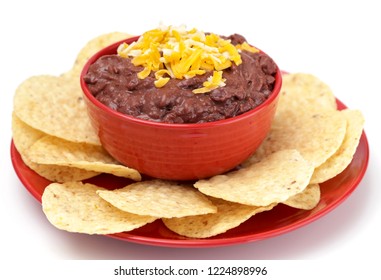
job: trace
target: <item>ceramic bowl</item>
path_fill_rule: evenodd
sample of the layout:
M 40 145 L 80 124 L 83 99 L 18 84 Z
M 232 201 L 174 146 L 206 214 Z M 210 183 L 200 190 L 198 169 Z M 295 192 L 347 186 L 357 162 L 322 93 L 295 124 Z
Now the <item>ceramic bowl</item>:
M 273 92 L 263 104 L 239 116 L 213 122 L 190 124 L 171 124 L 144 120 L 120 113 L 106 106 L 100 102 L 91 94 L 83 77 L 87 73 L 89 66 L 95 62 L 99 57 L 110 54 L 116 54 L 117 48 L 122 42 L 130 43 L 136 41 L 139 37 L 132 37 L 104 48 L 89 59 L 82 71 L 80 79 L 81 85 L 91 121 L 98 134 L 102 145 L 116 160 L 125 165 L 136 169 L 143 174 L 157 178 L 175 180 L 192 180 L 204 178 L 223 173 L 232 169 L 249 157 L 258 147 L 264 139 L 269 131 L 275 112 L 282 81 L 281 72 L 277 70 Z

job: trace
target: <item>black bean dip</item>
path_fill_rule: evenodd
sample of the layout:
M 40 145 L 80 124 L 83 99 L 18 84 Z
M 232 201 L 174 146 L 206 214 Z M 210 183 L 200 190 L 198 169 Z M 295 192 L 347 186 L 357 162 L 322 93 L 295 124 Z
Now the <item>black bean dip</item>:
M 273 89 L 277 67 L 271 58 L 262 52 L 253 53 L 245 50 L 240 51 L 242 63 L 238 65 L 233 64 L 222 72 L 226 85 L 201 94 L 194 94 L 192 90 L 202 87 L 204 81 L 212 75 L 212 71 L 186 79 L 170 79 L 166 85 L 160 88 L 155 87 L 154 83 L 155 79 L 154 73 L 143 79 L 139 79 L 136 74 L 143 70 L 143 66 L 134 66 L 130 59 L 114 55 L 107 55 L 100 58 L 90 66 L 84 79 L 94 97 L 102 103 L 116 111 L 141 119 L 158 122 L 173 123 L 200 123 L 216 121 L 236 116 L 248 111 L 262 104 L 269 96 Z M 230 39 L 233 45 L 239 44 L 246 41 L 243 36 L 236 34 L 224 38 Z

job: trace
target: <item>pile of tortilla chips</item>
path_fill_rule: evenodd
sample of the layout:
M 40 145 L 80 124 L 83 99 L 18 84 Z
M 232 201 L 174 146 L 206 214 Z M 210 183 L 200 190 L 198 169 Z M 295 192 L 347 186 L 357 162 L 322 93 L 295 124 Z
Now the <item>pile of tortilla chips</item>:
M 45 188 L 42 198 L 42 207 L 49 221 L 58 228 L 66 231 L 93 234 L 108 234 L 130 231 L 159 219 L 171 230 L 183 236 L 194 238 L 205 238 L 217 235 L 236 227 L 253 216 L 272 209 L 278 204 L 284 204 L 298 209 L 311 210 L 320 202 L 320 184 L 338 175 L 350 164 L 360 140 L 365 120 L 359 110 L 337 110 L 335 97 L 329 87 L 313 75 L 299 73 L 285 75 L 276 114 L 270 133 L 257 151 L 236 170 L 192 183 L 177 182 L 154 179 L 144 181 L 138 171 L 120 164 L 103 149 L 97 136 L 90 124 L 79 83 L 79 74 L 87 59 L 102 47 L 131 36 L 123 33 L 111 33 L 93 39 L 81 51 L 72 69 L 59 77 L 46 75 L 32 77 L 23 82 L 16 91 L 14 99 L 13 127 L 13 141 L 25 164 L 41 176 L 53 182 Z M 137 181 L 119 189 L 110 190 L 82 181 L 102 173 L 108 173 Z

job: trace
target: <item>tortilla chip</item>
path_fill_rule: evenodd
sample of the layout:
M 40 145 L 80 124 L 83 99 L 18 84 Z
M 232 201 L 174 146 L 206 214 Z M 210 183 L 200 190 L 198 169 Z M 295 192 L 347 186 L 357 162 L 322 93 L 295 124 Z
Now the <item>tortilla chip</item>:
M 310 184 L 301 192 L 291 197 L 282 203 L 291 207 L 306 210 L 310 210 L 316 207 L 318 204 L 320 200 L 320 186 L 317 184 Z
M 98 175 L 99 173 L 76 168 L 72 167 L 53 165 L 38 164 L 31 161 L 27 154 L 31 146 L 37 141 L 47 134 L 32 128 L 23 122 L 14 114 L 12 116 L 12 125 L 13 141 L 15 146 L 17 150 L 20 154 L 23 161 L 26 165 L 38 174 L 43 177 L 51 181 L 57 182 L 74 181 L 87 179 L 94 176 Z
M 193 185 L 206 195 L 223 199 L 228 201 L 255 206 L 266 206 L 273 203 L 277 203 L 285 201 L 290 197 L 304 190 L 308 184 L 312 175 L 314 169 L 312 165 L 302 157 L 298 151 L 294 150 L 283 150 L 270 155 L 259 162 L 250 166 L 241 169 L 237 171 L 229 172 L 223 175 L 218 175 L 206 180 L 200 180 Z
M 25 81 L 17 88 L 14 100 L 14 112 L 21 120 L 30 126 L 47 134 L 61 138 L 69 141 L 86 143 L 100 145 L 99 139 L 91 125 L 86 106 L 82 96 L 82 91 L 78 79 L 49 76 L 36 76 L 30 78 Z
M 154 180 L 150 180 L 129 185 L 121 189 L 110 191 L 106 190 L 97 192 L 101 197 L 116 207 L 124 211 L 140 215 L 145 215 L 163 218 L 182 217 L 186 216 L 213 213 L 218 210 L 206 197 L 191 186 L 177 183 L 173 181 Z
M 25 154 L 25 153 L 36 141 L 45 136 L 46 136 L 46 134 L 29 126 L 22 121 L 13 113 L 12 116 L 12 137 L 15 145 L 17 149 L 20 154 Z
M 141 180 L 141 176 L 139 172 L 133 169 L 120 164 L 107 153 L 102 147 L 83 143 L 76 143 L 67 141 L 51 136 L 45 136 L 34 143 L 28 152 L 28 156 L 33 162 L 41 164 L 52 164 L 79 168 L 91 171 L 109 173 L 117 176 L 129 178 L 137 181 Z
M 142 216 L 136 215 L 119 210 L 101 198 L 95 193 L 99 190 L 104 189 L 91 184 L 84 184 L 80 182 L 67 182 L 62 184 L 54 183 L 47 186 L 42 196 L 42 207 L 45 214 L 49 221 L 56 227 L 62 230 L 73 232 L 92 234 L 110 234 L 133 230 L 153 221 L 157 218 L 146 216 Z
M 217 213 L 213 213 L 204 215 L 191 216 L 180 218 L 162 219 L 164 225 L 174 232 L 187 237 L 196 238 L 206 238 L 220 234 L 238 226 L 256 214 L 262 212 L 270 210 L 277 205 L 274 204 L 263 207 L 258 207 L 239 204 L 211 197 L 210 199 L 217 208 Z
M 117 42 L 134 36 L 126 33 L 116 32 L 111 33 L 103 34 L 91 40 L 82 48 L 77 57 L 72 69 L 68 72 L 63 75 L 66 76 L 79 77 L 82 69 L 90 57 L 91 57 L 96 53 L 107 46 Z
M 346 118 L 347 122 L 347 127 L 345 137 L 343 143 L 333 156 L 321 165 L 315 169 L 315 171 L 311 179 L 311 183 L 321 183 L 330 179 L 341 173 L 351 162 L 355 153 L 360 140 L 363 129 L 364 123 L 364 118 L 361 112 L 357 110 L 351 110 L 347 109 L 339 112 Z
M 336 110 L 337 108 L 336 99 L 330 87 L 322 81 L 313 75 L 304 73 L 293 73 L 282 76 L 282 86 L 277 107 L 277 113 L 290 110 L 296 111 L 303 110 L 307 110 L 311 112 L 319 112 L 323 110 Z
M 305 159 L 311 162 L 315 168 L 323 163 L 337 151 L 342 143 L 346 132 L 346 118 L 338 111 L 324 111 L 315 113 L 299 111 L 284 111 L 275 117 L 269 133 L 264 141 L 254 154 L 252 158 L 245 163 L 244 166 L 258 161 L 274 152 L 286 149 L 295 149 L 299 151 Z

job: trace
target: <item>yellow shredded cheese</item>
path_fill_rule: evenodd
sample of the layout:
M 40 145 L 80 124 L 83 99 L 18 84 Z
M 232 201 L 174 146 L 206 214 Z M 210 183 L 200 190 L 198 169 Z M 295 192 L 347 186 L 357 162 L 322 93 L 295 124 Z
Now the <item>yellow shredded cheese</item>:
M 236 47 L 239 51 L 244 50 L 254 53 L 256 53 L 260 51 L 256 48 L 252 46 L 251 46 L 246 42 L 244 42 L 244 43 L 236 45 Z
M 242 50 L 247 50 L 253 52 L 259 51 L 246 43 L 235 46 L 230 43 L 230 40 L 225 40 L 215 34 L 207 34 L 196 29 L 192 29 L 188 31 L 182 26 L 176 28 L 171 26 L 160 26 L 162 27 L 145 32 L 137 41 L 130 44 L 123 43 L 118 48 L 117 52 L 121 57 L 130 58 L 132 63 L 136 66 L 142 66 L 145 68 L 137 74 L 139 79 L 143 79 L 150 75 L 151 71 L 155 73 L 155 86 L 159 88 L 164 86 L 171 78 L 182 79 L 187 79 L 195 76 L 204 74 L 208 71 L 213 71 L 213 75 L 208 78 L 203 84 L 203 87 L 193 90 L 195 94 L 208 92 L 219 87 L 225 86 L 225 79 L 222 78 L 223 70 L 232 66 L 232 62 L 238 65 L 242 63 L 240 52 Z
M 221 87 L 225 86 L 225 79 L 222 78 L 222 75 L 223 71 L 214 71 L 212 76 L 210 76 L 203 84 L 203 86 L 204 87 L 193 90 L 193 93 L 197 94 L 201 93 L 205 93 L 215 89 L 219 87 Z
M 167 78 L 160 77 L 159 79 L 158 77 L 158 79 L 154 81 L 154 85 L 158 88 L 160 88 L 164 86 L 164 85 L 171 79 L 167 77 Z

